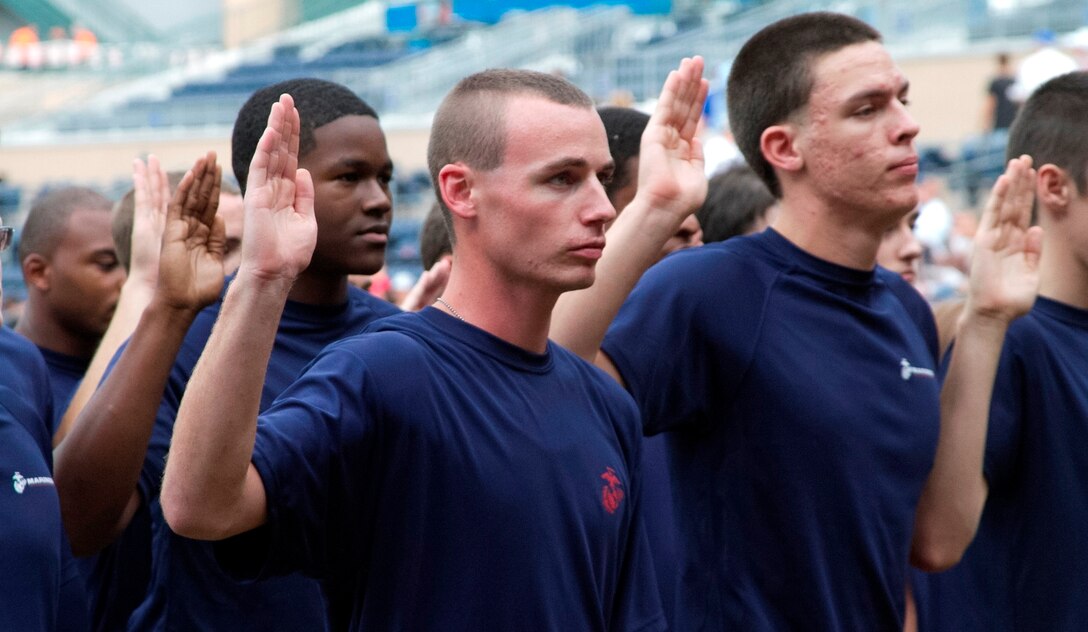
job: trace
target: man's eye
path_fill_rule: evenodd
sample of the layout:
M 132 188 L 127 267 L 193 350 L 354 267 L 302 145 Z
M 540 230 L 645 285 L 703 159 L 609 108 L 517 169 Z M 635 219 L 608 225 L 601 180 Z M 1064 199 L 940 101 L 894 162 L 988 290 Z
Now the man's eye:
M 574 179 L 572 175 L 567 172 L 562 172 L 564 173 L 557 174 L 551 177 L 549 181 L 554 184 L 561 185 L 569 185 L 573 183 Z

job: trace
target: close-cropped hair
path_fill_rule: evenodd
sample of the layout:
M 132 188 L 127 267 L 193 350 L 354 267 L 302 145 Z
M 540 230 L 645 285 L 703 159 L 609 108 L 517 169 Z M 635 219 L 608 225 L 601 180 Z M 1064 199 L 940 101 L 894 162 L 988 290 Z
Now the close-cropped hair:
M 748 165 L 737 165 L 710 178 L 708 185 L 708 193 L 703 205 L 695 212 L 702 228 L 704 243 L 723 241 L 732 237 L 747 234 L 760 218 L 764 217 L 776 200 L 759 177 Z
M 744 44 L 733 63 L 727 86 L 728 117 L 738 146 L 746 160 L 776 198 L 781 196 L 781 187 L 772 167 L 761 153 L 761 136 L 766 129 L 785 122 L 808 105 L 815 79 L 811 70 L 818 58 L 852 45 L 881 40 L 879 32 L 860 20 L 846 15 L 828 12 L 815 12 L 797 15 L 775 22 L 761 30 Z
M 429 171 L 442 212 L 451 236 L 451 241 L 455 242 L 450 213 L 441 197 L 438 174 L 445 165 L 461 162 L 475 170 L 488 171 L 501 166 L 505 151 L 506 121 L 504 116 L 508 97 L 522 95 L 537 96 L 557 104 L 589 109 L 593 107 L 593 102 L 582 90 L 567 80 L 551 74 L 526 70 L 504 69 L 490 69 L 469 76 L 461 80 L 442 101 L 433 119 L 427 155 Z
M 597 109 L 606 130 L 611 156 L 616 166 L 611 179 L 605 188 L 607 196 L 614 202 L 614 194 L 628 185 L 633 177 L 637 177 L 637 173 L 632 173 L 629 163 L 630 159 L 639 156 L 641 138 L 650 120 L 650 116 L 633 108 L 619 107 L 605 107 Z
M 1085 121 L 1085 115 L 1088 110 L 1088 71 L 1075 71 L 1049 80 L 1034 91 L 1020 109 L 1010 129 L 1006 152 L 1009 159 L 1026 154 L 1032 156 L 1035 167 L 1052 164 L 1064 170 L 1075 183 L 1079 196 L 1088 195 L 1088 125 Z
M 281 82 L 259 89 L 243 104 L 236 118 L 231 140 L 232 166 L 238 184 L 244 196 L 250 163 L 256 151 L 257 145 L 266 127 L 271 106 L 277 102 L 282 94 L 290 94 L 300 117 L 300 130 L 299 159 L 307 155 L 315 146 L 314 130 L 346 116 L 355 115 L 378 117 L 374 109 L 348 88 L 333 82 L 312 78 L 299 78 Z
M 108 213 L 112 208 L 112 202 L 100 192 L 86 187 L 68 186 L 46 192 L 36 198 L 31 207 L 21 232 L 17 254 L 18 260 L 22 261 L 31 254 L 38 254 L 48 257 L 52 255 L 63 238 L 70 216 L 77 210 L 99 210 Z

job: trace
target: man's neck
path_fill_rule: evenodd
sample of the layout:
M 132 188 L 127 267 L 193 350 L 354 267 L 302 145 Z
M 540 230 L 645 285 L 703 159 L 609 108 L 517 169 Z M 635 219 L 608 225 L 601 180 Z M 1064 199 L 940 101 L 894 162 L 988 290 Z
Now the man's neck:
M 1078 258 L 1070 246 L 1054 236 L 1044 244 L 1040 262 L 1040 284 L 1039 295 L 1078 308 L 1088 310 L 1088 262 Z M 1058 230 L 1058 226 L 1050 230 Z
M 817 205 L 801 205 L 783 200 L 780 206 L 779 216 L 771 226 L 795 246 L 816 257 L 846 267 L 861 270 L 872 270 L 876 264 L 876 255 L 882 239 L 884 230 L 878 226 L 863 225 L 843 214 L 836 214 Z
M 347 275 L 324 275 L 307 270 L 301 273 L 294 283 L 288 296 L 288 300 L 311 305 L 337 305 L 345 303 L 347 299 L 348 284 Z
M 447 306 L 437 302 L 437 307 L 505 341 L 534 353 L 546 352 L 551 313 L 558 296 L 535 288 L 519 287 L 485 272 L 475 273 L 459 260 L 451 273 L 449 282 L 442 296 Z
M 93 355 L 101 338 L 97 337 L 80 336 L 62 327 L 54 319 L 42 314 L 28 303 L 15 328 L 16 332 L 22 335 L 39 347 L 58 353 L 82 359 L 90 359 Z

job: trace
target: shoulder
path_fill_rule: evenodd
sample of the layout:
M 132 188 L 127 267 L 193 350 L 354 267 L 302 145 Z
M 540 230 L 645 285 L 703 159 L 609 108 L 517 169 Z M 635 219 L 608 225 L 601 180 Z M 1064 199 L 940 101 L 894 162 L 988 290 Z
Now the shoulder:
M 398 307 L 389 302 L 379 298 L 362 289 L 353 286 L 349 286 L 348 293 L 348 301 L 351 311 L 368 316 L 373 320 L 402 313 Z

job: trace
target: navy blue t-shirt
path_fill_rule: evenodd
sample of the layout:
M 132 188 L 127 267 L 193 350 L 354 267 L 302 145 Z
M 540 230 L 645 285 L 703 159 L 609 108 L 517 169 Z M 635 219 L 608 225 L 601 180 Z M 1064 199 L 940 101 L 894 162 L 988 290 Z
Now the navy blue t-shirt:
M 268 524 L 220 545 L 221 559 L 238 574 L 266 576 L 295 570 L 326 579 L 335 589 L 335 624 L 349 630 L 664 630 L 639 510 L 639 423 L 631 398 L 599 370 L 550 342 L 544 354 L 533 354 L 434 309 L 380 320 L 365 334 L 330 346 L 260 419 L 253 461 L 263 480 L 268 500 Z
M 326 626 L 326 603 L 319 583 L 298 574 L 262 582 L 238 582 L 220 570 L 210 543 L 183 538 L 173 533 L 164 520 L 158 498 L 169 443 L 180 400 L 196 363 L 204 348 L 222 303 L 218 302 L 203 310 L 190 328 L 170 374 L 138 484 L 141 495 L 150 510 L 152 552 L 150 588 L 130 620 L 132 630 L 321 630 Z M 374 320 L 400 311 L 394 306 L 352 286 L 346 303 L 333 306 L 316 306 L 287 301 L 282 315 L 261 396 L 262 411 L 301 374 L 303 368 L 328 344 L 358 332 Z
M 83 576 L 83 562 L 75 558 L 65 534 L 62 546 L 62 561 L 63 573 L 58 616 L 58 632 L 83 632 L 91 629 L 91 618 L 86 583 Z M 37 346 L 46 364 L 50 377 L 53 407 L 53 416 L 50 427 L 51 433 L 55 434 L 74 394 L 91 360 L 57 352 Z
M 1029 314 L 1013 323 L 1007 334 L 992 400 L 984 470 L 989 486 L 989 495 L 975 539 L 959 564 L 948 572 L 928 576 L 919 598 L 920 629 L 957 631 L 1048 630 L 1088 630 L 1088 601 L 1082 592 L 1088 581 L 1088 471 L 1088 312 L 1040 296 Z
M 39 346 L 38 348 L 49 370 L 53 399 L 54 416 L 51 429 L 55 433 L 65 412 L 89 365 L 90 358 L 85 359 L 53 351 Z
M 935 375 L 936 332 L 928 306 L 916 291 L 888 270 L 858 271 L 818 259 L 800 250 L 774 230 L 676 253 L 649 270 L 629 297 L 602 345 L 621 373 L 641 410 L 646 434 L 673 431 L 668 443 L 681 569 L 677 581 L 676 624 L 680 630 L 784 630 L 788 629 L 901 630 L 909 547 L 917 501 L 933 461 L 939 427 L 939 385 Z
M 34 345 L 6 327 L 0 326 L 0 570 L 0 629 L 33 632 L 55 630 L 62 574 L 61 557 L 63 527 L 61 521 L 59 501 L 52 478 L 51 425 L 53 413 L 48 374 L 43 360 Z

